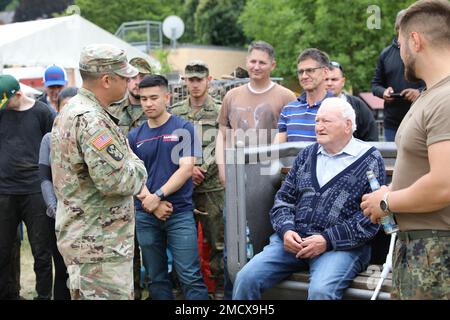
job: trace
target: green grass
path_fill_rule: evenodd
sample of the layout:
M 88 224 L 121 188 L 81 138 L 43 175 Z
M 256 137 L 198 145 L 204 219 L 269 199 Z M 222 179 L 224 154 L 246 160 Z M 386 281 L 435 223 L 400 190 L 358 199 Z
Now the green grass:
M 29 243 L 25 225 L 23 228 L 23 240 L 21 244 L 21 288 L 20 295 L 26 299 L 32 299 L 36 296 L 35 287 L 35 274 L 33 268 L 34 260 L 32 255 L 31 248 Z

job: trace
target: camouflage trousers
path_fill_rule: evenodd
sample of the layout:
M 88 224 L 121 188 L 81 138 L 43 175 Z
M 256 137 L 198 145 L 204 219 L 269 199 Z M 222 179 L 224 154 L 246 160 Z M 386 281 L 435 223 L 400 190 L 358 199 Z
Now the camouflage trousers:
M 412 300 L 435 299 L 450 299 L 450 237 L 428 237 L 421 239 L 399 239 L 396 244 L 393 260 L 393 289 L 391 295 L 392 299 Z
M 202 227 L 204 239 L 211 249 L 209 264 L 212 280 L 216 282 L 216 287 L 223 287 L 223 259 L 224 237 L 223 205 L 224 203 L 224 191 L 213 191 L 215 192 L 199 193 L 194 193 L 193 198 L 195 206 L 195 217 L 196 223 L 200 222 Z
M 134 247 L 133 268 L 134 290 L 134 299 L 137 300 L 141 300 L 142 296 L 142 290 L 140 285 L 141 283 L 141 275 L 140 277 L 142 263 L 141 265 L 141 254 L 139 245 L 137 240 L 136 231 L 135 233 L 134 240 L 135 242 Z
M 69 287 L 72 300 L 130 300 L 134 299 L 133 280 L 133 259 L 117 262 L 112 262 L 92 263 L 68 266 L 67 270 L 69 274 Z

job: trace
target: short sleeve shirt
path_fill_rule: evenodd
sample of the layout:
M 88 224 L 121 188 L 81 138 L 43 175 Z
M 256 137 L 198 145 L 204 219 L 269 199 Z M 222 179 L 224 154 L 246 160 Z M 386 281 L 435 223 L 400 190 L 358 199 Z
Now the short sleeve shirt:
M 253 141 L 248 141 L 248 145 L 258 145 L 271 144 L 273 137 L 277 132 L 277 127 L 278 121 L 282 108 L 290 102 L 296 99 L 295 94 L 291 91 L 276 83 L 271 89 L 266 92 L 259 94 L 251 92 L 247 84 L 230 90 L 223 99 L 221 111 L 218 118 L 219 124 L 235 131 L 240 129 L 249 136 L 249 132 L 255 132 L 258 138 Z M 266 130 L 265 136 L 261 130 Z
M 131 131 L 128 136 L 131 148 L 138 157 L 143 160 L 148 173 L 147 187 L 152 194 L 165 184 L 179 167 L 179 159 L 185 157 L 202 157 L 201 143 L 196 136 L 193 125 L 189 122 L 176 116 L 172 115 L 166 123 L 156 128 L 150 128 L 146 122 L 139 127 Z M 192 199 L 193 187 L 192 179 L 188 179 L 180 189 L 166 198 L 173 206 L 174 213 L 194 210 L 193 209 Z M 142 210 L 141 202 L 136 199 L 135 204 L 137 210 Z
M 430 166 L 428 158 L 428 147 L 435 143 L 450 140 L 450 77 L 447 77 L 421 94 L 403 120 L 398 130 L 396 137 L 396 142 L 398 150 L 392 183 L 392 190 L 397 190 L 407 188 L 430 171 Z M 401 231 L 426 229 L 445 230 L 450 230 L 450 206 L 437 211 L 426 213 L 396 213 L 396 218 Z

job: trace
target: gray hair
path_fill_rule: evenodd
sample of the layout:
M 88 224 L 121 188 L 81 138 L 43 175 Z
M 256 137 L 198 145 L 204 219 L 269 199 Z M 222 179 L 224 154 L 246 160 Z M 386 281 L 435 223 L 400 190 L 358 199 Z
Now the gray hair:
M 264 41 L 258 40 L 259 41 L 254 41 L 249 45 L 248 50 L 248 56 L 254 50 L 259 50 L 267 53 L 269 56 L 271 60 L 275 60 L 275 52 L 273 46 L 268 43 Z
M 355 132 L 357 128 L 356 121 L 356 114 L 352 106 L 346 101 L 341 98 L 333 97 L 331 98 L 327 98 L 322 102 L 321 106 L 327 106 L 329 105 L 339 110 L 341 113 L 343 119 L 349 119 L 352 123 L 352 132 Z
M 297 64 L 308 59 L 311 59 L 319 63 L 320 67 L 321 66 L 329 67 L 330 63 L 330 60 L 328 55 L 324 52 L 318 49 L 314 48 L 308 48 L 299 54 L 297 61 Z

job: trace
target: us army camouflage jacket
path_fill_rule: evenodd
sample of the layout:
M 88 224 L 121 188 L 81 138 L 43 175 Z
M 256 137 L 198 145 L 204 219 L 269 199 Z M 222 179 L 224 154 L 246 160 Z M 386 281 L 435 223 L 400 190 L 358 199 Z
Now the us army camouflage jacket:
M 123 259 L 132 259 L 134 247 L 134 211 L 133 196 L 139 192 L 148 178 L 143 162 L 129 150 L 125 137 L 107 112 L 100 106 L 93 93 L 85 89 L 80 89 L 79 94 L 71 100 L 56 119 L 52 132 L 51 154 L 53 182 L 58 202 L 56 216 L 56 231 L 59 250 L 64 258 L 66 265 L 112 261 L 119 261 Z
M 190 102 L 189 98 L 172 106 L 168 111 L 193 123 L 196 129 L 197 130 L 201 129 L 201 134 L 197 132 L 199 137 L 202 139 L 203 161 L 201 167 L 206 170 L 205 179 L 202 184 L 195 188 L 194 192 L 199 193 L 223 190 L 222 186 L 219 179 L 217 166 L 215 162 L 215 137 L 217 136 L 218 124 L 217 119 L 221 106 L 221 102 L 213 99 L 209 94 L 202 108 L 196 113 L 194 109 L 190 107 Z M 211 134 L 215 132 L 212 136 Z
M 148 118 L 143 111 L 141 105 L 132 105 L 127 97 L 123 101 L 119 102 L 113 104 L 108 107 L 108 111 L 115 117 L 119 120 L 118 126 L 120 127 L 125 136 L 127 136 L 130 130 L 134 128 L 138 127 L 148 120 Z

